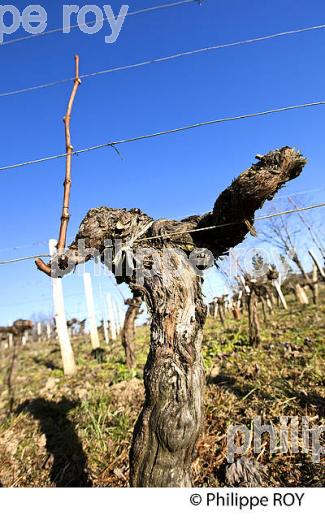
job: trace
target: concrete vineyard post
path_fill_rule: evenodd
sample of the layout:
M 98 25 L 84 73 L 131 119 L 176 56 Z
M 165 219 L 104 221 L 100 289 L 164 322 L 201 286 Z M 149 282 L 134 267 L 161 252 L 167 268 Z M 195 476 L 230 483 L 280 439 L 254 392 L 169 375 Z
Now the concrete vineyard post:
M 67 326 L 65 312 L 62 282 L 61 278 L 52 278 L 53 303 L 54 307 L 54 314 L 57 333 L 60 345 L 64 374 L 68 376 L 74 375 L 76 372 L 76 366 Z M 56 239 L 49 240 L 49 248 L 51 256 L 56 255 Z
M 92 347 L 94 350 L 100 347 L 100 343 L 98 333 L 95 310 L 91 277 L 90 273 L 84 273 L 83 276 L 84 286 L 86 298 L 88 318 L 88 323 L 90 332 Z
M 106 297 L 107 303 L 107 308 L 109 324 L 111 334 L 111 338 L 114 342 L 117 338 L 117 331 L 116 327 L 115 314 L 113 308 L 113 304 L 112 297 L 110 293 L 107 293 Z

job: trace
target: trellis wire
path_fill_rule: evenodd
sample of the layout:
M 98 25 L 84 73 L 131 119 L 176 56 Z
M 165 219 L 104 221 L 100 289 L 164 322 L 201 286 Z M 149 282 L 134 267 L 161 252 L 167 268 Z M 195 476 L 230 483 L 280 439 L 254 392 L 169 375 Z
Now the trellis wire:
M 294 30 L 277 33 L 270 35 L 243 40 L 222 44 L 218 44 L 192 50 L 172 54 L 167 56 L 144 60 L 144 61 L 122 66 L 119 66 L 80 75 L 80 79 L 82 80 L 107 74 L 139 68 L 149 65 L 166 62 L 183 57 L 193 56 L 202 53 L 229 48 L 237 47 L 269 40 L 281 37 L 299 34 L 325 28 L 325 24 L 323 25 L 313 26 Z M 1 93 L 0 92 L 0 97 L 6 97 L 34 91 L 52 87 L 67 83 L 74 80 L 74 78 L 69 77 L 33 86 Z
M 233 222 L 196 229 L 179 232 L 175 232 L 163 235 L 157 235 L 152 237 L 148 237 L 139 239 L 139 242 L 150 241 L 152 240 L 163 239 L 163 240 L 170 237 L 196 233 L 236 225 L 243 224 L 246 222 L 241 221 L 237 222 Z M 306 211 L 323 207 L 325 207 L 325 202 L 322 203 L 296 209 L 289 210 L 268 215 L 261 216 L 255 218 L 255 221 L 260 221 L 280 216 Z M 41 257 L 51 257 L 47 254 L 40 254 L 33 256 L 25 257 L 14 259 L 0 261 L 0 265 L 10 264 L 13 263 L 20 262 Z
M 289 106 L 236 116 L 217 119 L 187 125 L 173 129 L 143 135 L 119 140 L 92 146 L 82 149 L 73 152 L 73 155 L 79 155 L 104 148 L 111 147 L 113 148 L 119 145 L 128 143 L 141 141 L 161 136 L 174 134 L 197 128 L 224 123 L 264 116 L 272 114 L 319 106 L 325 105 L 325 101 L 318 101 L 302 104 Z M 66 153 L 59 154 L 19 163 L 2 167 L 0 167 L 0 171 L 4 171 L 32 165 L 66 157 Z
M 71 25 L 64 27 L 57 28 L 35 34 L 31 34 L 21 37 L 9 40 L 1 43 L 0 47 L 32 39 L 39 37 L 43 37 L 48 35 L 62 32 L 66 29 L 72 29 L 84 27 L 91 27 L 92 25 L 88 23 L 80 24 Z M 153 6 L 135 11 L 129 12 L 126 15 L 126 17 L 136 16 L 137 15 L 169 8 L 176 7 L 187 4 L 194 3 L 200 3 L 204 0 L 181 0 L 175 2 Z M 102 22 L 112 20 L 113 21 L 113 17 L 103 17 L 102 19 L 98 19 L 97 22 Z M 116 16 L 114 19 L 115 20 L 121 17 L 120 16 Z

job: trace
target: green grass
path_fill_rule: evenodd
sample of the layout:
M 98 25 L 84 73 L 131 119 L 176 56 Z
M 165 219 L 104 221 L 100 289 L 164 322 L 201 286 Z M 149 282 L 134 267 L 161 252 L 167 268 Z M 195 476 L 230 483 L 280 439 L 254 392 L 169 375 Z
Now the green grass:
M 128 455 L 134 424 L 139 413 L 143 399 L 142 374 L 148 351 L 149 329 L 141 326 L 137 331 L 137 368 L 131 371 L 125 366 L 123 351 L 119 340 L 107 347 L 102 344 L 106 354 L 103 364 L 92 357 L 89 341 L 74 338 L 73 343 L 78 369 L 77 377 L 65 379 L 61 368 L 60 351 L 55 341 L 31 344 L 20 349 L 14 379 L 14 405 L 12 414 L 8 414 L 8 390 L 4 381 L 11 353 L 7 350 L 1 352 L 0 369 L 0 482 L 5 486 L 38 486 L 73 485 L 79 479 L 81 485 L 106 486 L 126 486 L 128 479 Z M 280 416 L 305 415 L 318 424 L 322 421 L 325 401 L 324 382 L 324 365 L 325 305 L 317 309 L 311 305 L 303 309 L 291 301 L 288 311 L 277 310 L 267 323 L 262 323 L 262 344 L 257 348 L 250 347 L 248 341 L 247 316 L 238 323 L 228 316 L 224 327 L 216 320 L 208 319 L 205 330 L 202 352 L 207 373 L 207 384 L 205 401 L 206 423 L 197 448 L 198 456 L 193 465 L 194 484 L 198 486 L 224 485 L 223 473 L 226 463 L 226 433 L 228 425 L 241 423 L 250 427 L 253 417 L 259 416 L 278 427 Z M 269 454 L 266 440 L 264 450 L 258 460 L 266 468 L 270 484 L 279 486 L 288 485 L 318 486 L 325 483 L 321 464 L 312 464 L 311 454 Z

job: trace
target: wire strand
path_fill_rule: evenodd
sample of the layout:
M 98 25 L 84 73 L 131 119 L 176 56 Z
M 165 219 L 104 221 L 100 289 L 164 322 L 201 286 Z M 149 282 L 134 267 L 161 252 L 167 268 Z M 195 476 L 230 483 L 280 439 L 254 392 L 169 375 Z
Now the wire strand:
M 187 231 L 175 232 L 163 235 L 157 235 L 152 237 L 148 237 L 139 239 L 139 242 L 149 241 L 154 240 L 161 239 L 165 239 L 174 236 L 179 236 L 187 234 L 191 234 L 231 226 L 235 225 L 244 224 L 244 221 L 239 221 L 237 222 L 233 222 L 201 228 Z M 256 221 L 262 221 L 268 219 L 300 212 L 307 211 L 323 207 L 325 207 L 325 202 L 315 205 L 289 210 L 268 215 L 261 216 L 254 219 Z M 52 257 L 48 254 L 41 254 L 33 256 L 0 261 L 0 265 L 10 264 L 24 261 L 41 257 Z
M 134 142 L 140 141 L 162 136 L 174 134 L 197 128 L 229 122 L 264 116 L 272 114 L 307 108 L 325 105 L 325 101 L 316 101 L 318 102 L 313 102 L 273 109 L 237 116 L 229 117 L 202 122 L 184 126 L 173 129 L 119 140 L 102 144 L 96 145 L 86 148 L 73 151 L 72 155 L 79 155 L 104 148 L 111 147 L 113 148 L 119 145 Z M 49 156 L 37 159 L 0 167 L 0 171 L 4 171 L 32 165 L 42 163 L 53 160 L 66 157 L 66 153 L 62 153 L 55 155 Z
M 167 234 L 162 235 L 158 235 L 151 237 L 146 237 L 142 239 L 139 239 L 140 242 L 144 241 L 148 241 L 160 239 L 165 239 L 174 236 L 179 236 L 189 234 L 197 233 L 205 231 L 208 231 L 220 228 L 232 226 L 236 225 L 245 224 L 245 221 L 238 221 L 236 222 L 232 222 L 201 228 L 179 232 L 175 232 Z M 289 210 L 259 217 L 255 217 L 254 221 L 260 221 L 272 218 L 291 214 L 310 210 L 318 208 L 325 207 L 325 202 L 307 207 Z
M 123 66 L 115 67 L 81 75 L 79 76 L 82 80 L 106 74 L 124 71 L 158 63 L 165 62 L 183 57 L 191 56 L 202 53 L 217 50 L 241 46 L 249 44 L 257 43 L 281 37 L 299 34 L 325 28 L 325 24 L 323 25 L 313 26 L 274 34 L 240 41 L 223 44 L 219 44 L 173 54 L 163 57 L 151 59 Z M 30 92 L 60 85 L 74 80 L 74 78 L 71 77 L 34 86 L 1 93 L 0 92 L 0 97 L 5 97 Z
M 92 27 L 92 25 L 88 23 L 80 24 L 71 25 L 53 29 L 39 33 L 35 34 L 31 34 L 21 37 L 14 39 L 9 40 L 1 43 L 0 46 L 8 45 L 28 40 L 53 34 L 62 32 L 67 29 L 72 29 L 84 27 Z M 181 0 L 174 2 L 165 4 L 161 4 L 147 8 L 141 9 L 136 11 L 128 12 L 124 17 L 129 17 L 156 11 L 180 6 L 187 4 L 194 3 L 199 3 L 198 0 Z M 104 17 L 97 20 L 100 23 L 106 21 L 116 20 L 122 16 L 118 15 L 115 17 Z
M 0 249 L 0 253 L 8 252 L 11 251 L 15 251 L 48 244 L 48 240 L 40 240 L 32 243 L 21 245 L 22 244 L 11 247 L 9 247 L 2 249 Z M 287 199 L 290 197 L 318 192 L 325 191 L 325 186 L 321 186 L 321 187 L 290 193 L 286 195 L 276 196 L 272 200 L 272 202 L 282 199 Z M 192 215 L 186 215 L 175 217 L 171 217 L 172 220 L 183 220 L 192 216 Z M 70 236 L 72 237 L 68 237 L 67 241 L 73 241 L 74 237 Z
M 284 195 L 275 196 L 272 200 L 272 204 L 273 203 L 278 200 L 285 199 L 289 199 L 287 198 L 292 197 L 300 195 L 308 194 L 317 192 L 318 193 L 325 190 L 325 186 L 322 186 L 322 187 L 310 189 L 311 190 L 305 190 Z M 176 220 L 184 220 L 193 216 L 193 214 L 189 214 L 191 215 L 186 215 L 174 217 L 173 219 Z
M 36 259 L 40 257 L 44 258 L 49 257 L 50 259 L 51 255 L 47 254 L 39 254 L 41 255 L 37 255 L 22 257 L 14 259 L 0 261 L 0 265 L 10 264 L 13 263 L 20 262 L 33 259 Z

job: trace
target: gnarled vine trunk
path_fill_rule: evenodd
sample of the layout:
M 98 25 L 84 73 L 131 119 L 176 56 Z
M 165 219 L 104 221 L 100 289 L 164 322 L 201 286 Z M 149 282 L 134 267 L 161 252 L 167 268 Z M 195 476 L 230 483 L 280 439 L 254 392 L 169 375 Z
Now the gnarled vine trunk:
M 217 299 L 218 313 L 219 317 L 222 325 L 223 327 L 225 324 L 225 302 L 224 297 L 220 297 Z
M 187 258 L 172 250 L 167 253 L 163 248 L 156 259 L 156 275 L 144 281 L 145 299 L 152 316 L 150 351 L 144 373 L 144 379 L 146 395 L 143 409 L 135 428 L 132 450 L 130 455 L 131 485 L 140 487 L 182 487 L 191 485 L 191 464 L 194 450 L 202 425 L 204 372 L 201 354 L 201 346 L 206 315 L 206 308 L 202 301 L 201 280 Z
M 121 335 L 122 343 L 125 353 L 126 363 L 129 368 L 135 368 L 135 322 L 140 312 L 140 308 L 142 303 L 142 297 L 135 297 L 129 299 L 125 302 L 128 306 L 125 317 L 122 331 Z
M 130 454 L 131 486 L 191 486 L 191 463 L 195 446 L 203 421 L 203 403 L 204 373 L 200 351 L 206 311 L 201 292 L 201 274 L 190 259 L 191 254 L 203 248 L 208 249 L 214 258 L 218 258 L 243 240 L 253 224 L 255 211 L 261 207 L 266 200 L 271 198 L 285 182 L 299 176 L 306 161 L 300 154 L 291 148 L 285 147 L 258 158 L 258 162 L 239 176 L 217 199 L 213 211 L 202 216 L 193 216 L 178 222 L 164 219 L 155 221 L 138 209 L 127 210 L 102 207 L 90 210 L 81 224 L 76 238 L 64 255 L 59 256 L 51 263 L 51 276 L 63 276 L 74 269 L 77 264 L 88 260 L 96 255 L 112 270 L 118 281 L 128 283 L 133 293 L 143 297 L 151 314 L 151 330 L 150 351 L 144 373 L 146 396 L 142 411 L 136 425 Z M 151 250 L 143 253 L 142 268 L 138 266 L 137 257 L 148 244 Z M 149 266 L 150 275 L 139 276 L 139 270 L 147 271 Z M 85 241 L 84 248 L 77 247 L 79 239 Z M 125 245 L 119 249 L 115 243 L 117 239 Z M 125 268 L 131 264 L 134 268 L 131 273 Z

